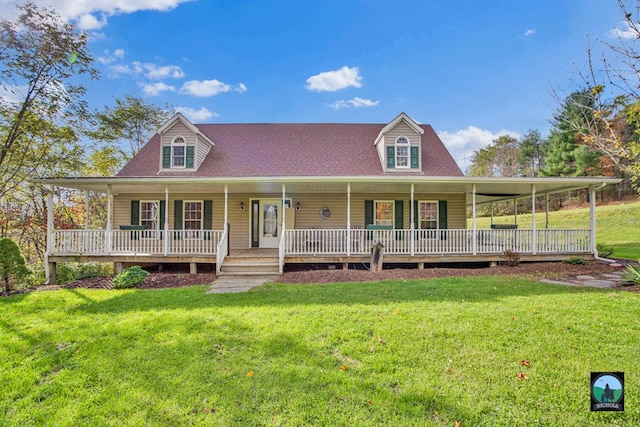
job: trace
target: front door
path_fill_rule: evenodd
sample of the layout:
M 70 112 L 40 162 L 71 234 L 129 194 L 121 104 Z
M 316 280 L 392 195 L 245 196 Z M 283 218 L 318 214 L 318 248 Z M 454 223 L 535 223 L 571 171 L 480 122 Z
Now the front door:
M 258 240 L 260 248 L 277 248 L 281 237 L 282 203 L 282 199 L 260 199 L 257 208 L 258 217 L 252 220 L 257 222 Z

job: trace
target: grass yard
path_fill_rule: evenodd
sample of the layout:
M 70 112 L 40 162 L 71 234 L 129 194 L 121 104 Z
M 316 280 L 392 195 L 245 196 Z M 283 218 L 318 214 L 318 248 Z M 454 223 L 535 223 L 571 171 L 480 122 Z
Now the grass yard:
M 356 284 L 306 285 L 274 285 L 242 294 L 208 295 L 203 287 L 157 290 L 64 290 L 22 294 L 0 299 L 0 425 L 147 426 L 187 425 L 340 426 L 455 426 L 497 426 L 538 425 L 561 426 L 640 426 L 640 294 L 608 290 L 564 287 L 531 282 L 519 278 L 494 276 Z M 589 410 L 590 371 L 625 371 L 625 412 L 594 413 Z
M 634 260 L 640 259 L 640 201 L 618 205 L 596 206 L 596 218 L 597 242 L 614 248 L 613 257 Z M 583 208 L 550 212 L 549 216 L 550 228 L 554 229 L 563 228 L 589 228 L 590 212 L 589 207 Z M 531 214 L 526 214 L 518 215 L 518 227 L 526 229 L 531 228 Z M 545 212 L 536 212 L 536 228 L 541 229 L 545 228 Z M 477 218 L 477 228 L 490 228 L 491 218 Z M 494 223 L 513 223 L 515 217 L 511 216 L 494 217 Z M 471 220 L 468 220 L 468 227 L 471 228 Z

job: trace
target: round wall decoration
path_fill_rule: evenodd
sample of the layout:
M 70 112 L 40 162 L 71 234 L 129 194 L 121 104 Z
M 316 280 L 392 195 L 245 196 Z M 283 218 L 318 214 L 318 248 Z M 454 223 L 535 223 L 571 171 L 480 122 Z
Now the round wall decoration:
M 327 219 L 331 216 L 331 212 L 329 208 L 327 207 L 322 207 L 324 208 L 320 209 L 319 213 L 322 219 Z

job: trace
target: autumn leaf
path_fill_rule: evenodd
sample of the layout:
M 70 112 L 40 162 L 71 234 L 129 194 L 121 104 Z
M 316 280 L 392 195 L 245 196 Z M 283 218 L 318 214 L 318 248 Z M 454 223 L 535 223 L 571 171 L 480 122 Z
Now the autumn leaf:
M 528 360 L 524 360 L 524 359 L 520 361 L 520 364 L 523 366 L 530 366 L 530 362 Z
M 525 380 L 529 379 L 528 378 L 528 375 L 523 372 L 522 372 L 517 375 L 518 379 Z
M 254 371 L 248 371 L 250 372 L 246 372 L 248 373 L 246 374 L 248 378 L 252 378 L 254 375 Z
M 385 344 L 385 342 L 379 335 L 378 339 L 378 343 L 379 343 L 383 345 Z
M 339 370 L 344 372 L 345 371 L 349 368 L 345 365 L 341 365 L 339 368 Z
M 456 421 L 455 423 L 455 427 L 461 427 L 462 425 L 463 424 L 459 421 Z

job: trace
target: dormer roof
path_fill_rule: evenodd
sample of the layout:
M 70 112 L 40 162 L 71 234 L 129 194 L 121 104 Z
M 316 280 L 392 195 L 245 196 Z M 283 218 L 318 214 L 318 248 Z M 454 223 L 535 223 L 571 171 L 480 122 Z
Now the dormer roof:
M 174 126 L 176 122 L 180 122 L 188 128 L 194 134 L 202 138 L 202 140 L 207 142 L 213 146 L 216 144 L 213 141 L 203 133 L 200 130 L 197 126 L 192 123 L 185 117 L 179 112 L 173 116 L 164 124 L 158 129 L 157 133 L 163 135 L 168 130 Z
M 424 129 L 414 120 L 406 114 L 407 113 L 402 112 L 388 124 L 384 126 L 378 135 L 373 144 L 376 145 L 383 140 L 385 134 L 395 127 L 401 122 L 403 121 L 409 126 L 417 133 L 421 135 L 424 134 Z

